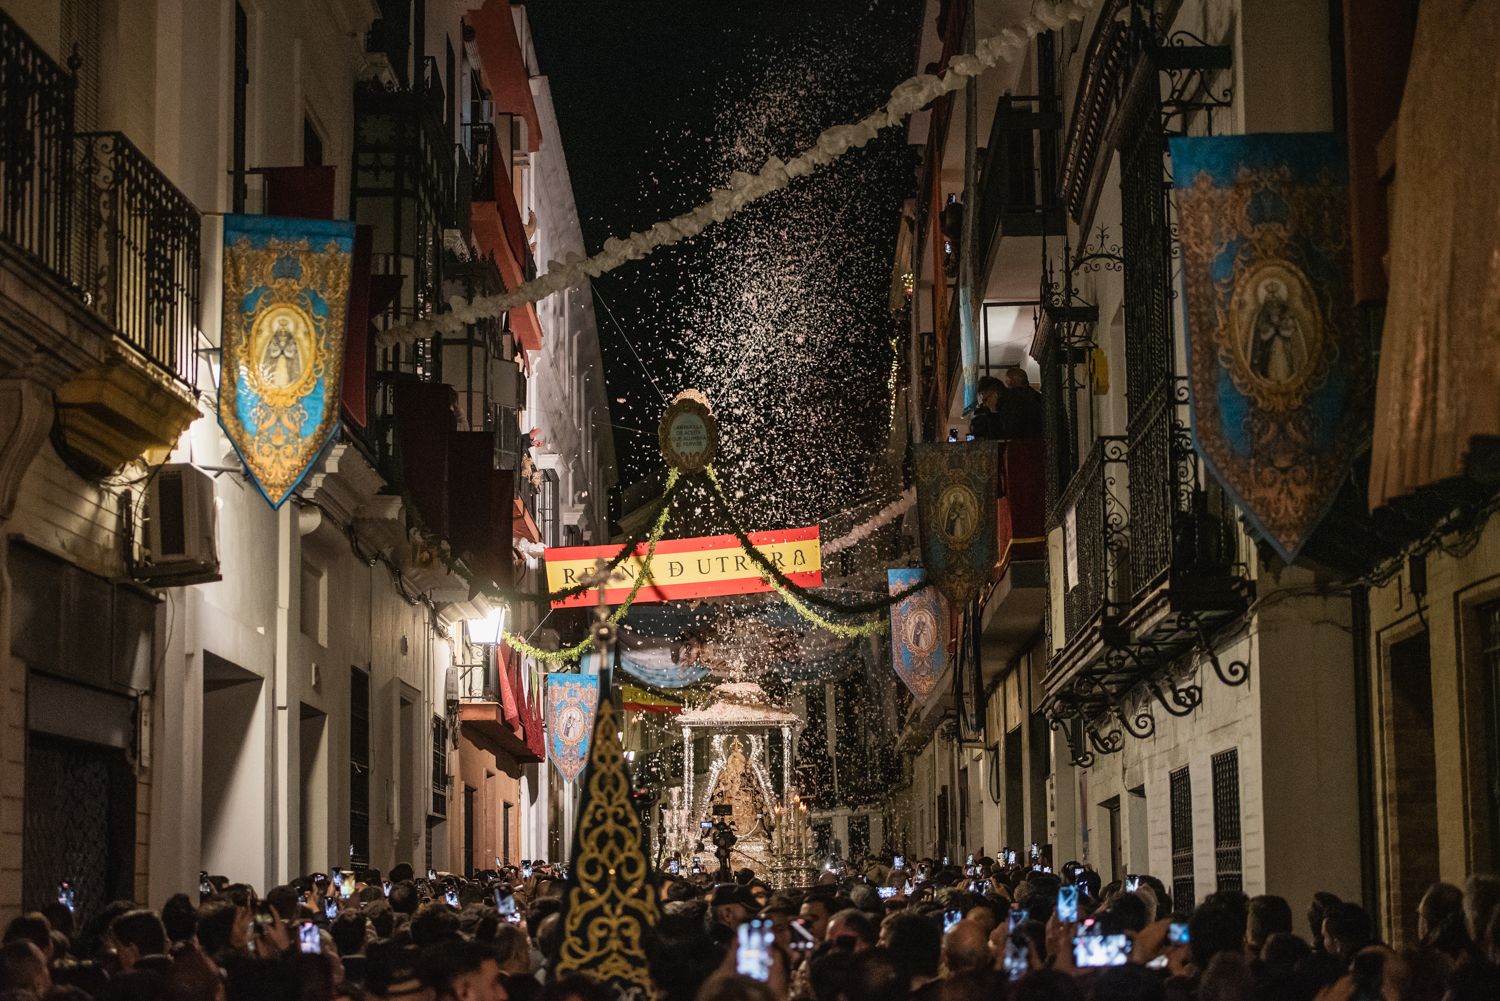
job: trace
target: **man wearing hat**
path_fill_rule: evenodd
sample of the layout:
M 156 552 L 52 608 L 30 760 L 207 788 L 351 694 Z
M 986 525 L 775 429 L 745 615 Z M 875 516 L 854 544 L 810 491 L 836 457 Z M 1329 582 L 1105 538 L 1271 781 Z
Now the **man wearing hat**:
M 710 902 L 711 921 L 732 931 L 756 914 L 760 906 L 751 893 L 748 887 L 732 883 L 723 883 L 715 887 Z

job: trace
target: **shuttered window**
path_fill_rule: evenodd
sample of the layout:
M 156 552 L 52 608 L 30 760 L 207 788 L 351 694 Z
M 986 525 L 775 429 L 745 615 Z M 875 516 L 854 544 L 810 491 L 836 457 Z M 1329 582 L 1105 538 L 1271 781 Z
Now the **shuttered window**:
M 1213 755 L 1212 763 L 1216 884 L 1218 890 L 1243 890 L 1239 773 L 1237 748 Z
M 1193 825 L 1191 783 L 1189 769 L 1185 767 L 1170 773 L 1170 815 L 1173 889 L 1174 906 L 1185 912 L 1191 910 L 1196 901 L 1193 852 Z

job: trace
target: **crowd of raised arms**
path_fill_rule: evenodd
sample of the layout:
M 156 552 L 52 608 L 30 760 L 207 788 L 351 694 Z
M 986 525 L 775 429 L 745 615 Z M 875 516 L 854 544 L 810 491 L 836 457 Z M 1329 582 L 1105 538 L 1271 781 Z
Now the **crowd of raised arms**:
M 1103 885 L 1096 871 L 1075 863 L 1052 868 L 1002 852 L 1002 858 L 830 860 L 813 886 L 777 891 L 748 869 L 708 871 L 699 860 L 668 862 L 659 878 L 660 918 L 647 937 L 645 963 L 659 1001 L 1151 1001 L 1399 1001 L 1500 999 L 1500 878 L 1475 876 L 1462 887 L 1434 883 L 1419 903 L 1416 943 L 1396 951 L 1380 943 L 1365 909 L 1323 892 L 1306 901 L 1220 890 L 1194 906 L 1173 901 L 1162 881 L 1145 873 Z M 609 1001 L 613 993 L 583 973 L 558 974 L 566 875 L 560 866 L 529 862 L 467 877 L 396 868 L 313 874 L 265 891 L 205 873 L 196 900 L 179 893 L 154 910 L 121 900 L 92 915 L 74 915 L 65 884 L 56 904 L 10 921 L 0 951 L 0 1001 L 321 1001 L 396 998 L 425 1001 Z

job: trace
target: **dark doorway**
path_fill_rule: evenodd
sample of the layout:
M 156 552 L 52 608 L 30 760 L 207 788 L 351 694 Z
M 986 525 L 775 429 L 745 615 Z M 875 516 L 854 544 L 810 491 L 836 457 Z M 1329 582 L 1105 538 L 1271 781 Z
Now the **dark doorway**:
M 1014 727 L 1007 732 L 1004 739 L 1003 763 L 1005 798 L 1003 818 L 1004 839 L 1011 847 L 1026 844 L 1025 823 L 1024 778 L 1022 752 L 1023 740 L 1021 727 Z M 1033 840 L 1042 841 L 1041 832 L 1035 830 Z
M 1117 796 L 1104 802 L 1101 806 L 1107 812 L 1109 846 L 1108 850 L 1109 864 L 1109 878 L 1111 882 L 1123 879 L 1122 843 L 1121 799 Z
M 466 876 L 471 876 L 473 871 L 473 852 L 475 828 L 476 789 L 465 784 L 464 789 L 463 851 L 462 870 Z
M 66 879 L 74 886 L 78 921 L 87 921 L 112 900 L 134 898 L 136 780 L 123 750 L 32 732 L 27 743 L 22 855 L 23 908 L 31 911 L 57 902 L 58 883 Z
M 1389 839 L 1386 855 L 1392 868 L 1389 914 L 1400 916 L 1403 941 L 1414 941 L 1416 933 L 1417 905 L 1428 886 L 1439 879 L 1437 855 L 1432 849 L 1437 842 L 1436 766 L 1433 733 L 1433 697 L 1428 634 L 1424 631 L 1390 646 L 1388 664 L 1388 779 L 1387 784 Z

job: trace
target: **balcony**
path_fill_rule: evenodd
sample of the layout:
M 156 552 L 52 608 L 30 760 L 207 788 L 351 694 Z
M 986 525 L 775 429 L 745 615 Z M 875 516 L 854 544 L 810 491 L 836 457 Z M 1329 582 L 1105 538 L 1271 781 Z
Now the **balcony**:
M 1062 641 L 1055 649 L 1043 682 L 1047 717 L 1068 736 L 1076 763 L 1087 764 L 1097 755 L 1120 751 L 1126 734 L 1142 738 L 1154 732 L 1156 706 L 1173 716 L 1187 716 L 1203 701 L 1197 680 L 1181 678 L 1176 669 L 1189 655 L 1201 655 L 1225 685 L 1240 685 L 1248 678 L 1247 664 L 1220 661 L 1213 636 L 1243 617 L 1254 594 L 1231 501 L 1201 471 L 1186 425 L 1186 388 L 1180 380 L 1168 378 L 1133 418 L 1126 438 L 1099 438 L 1060 499 L 1052 518 L 1062 537 L 1060 565 L 1052 572 L 1061 585 Z
M 469 188 L 472 200 L 471 213 L 474 240 L 483 254 L 494 261 L 508 290 L 536 277 L 536 264 L 529 245 L 509 175 L 511 152 L 491 122 L 475 122 L 466 126 L 467 154 L 473 173 Z M 540 350 L 542 334 L 534 305 L 528 304 L 511 311 L 508 323 L 526 350 Z M 509 121 L 509 116 L 501 116 L 502 122 Z
M 503 755 L 519 764 L 544 761 L 541 743 L 541 721 L 520 683 L 519 673 L 508 664 L 502 664 L 494 651 L 486 648 L 484 660 L 461 668 L 458 719 L 463 734 L 475 744 L 499 756 Z
M 1056 96 L 1002 96 L 996 105 L 981 176 L 977 234 L 979 258 L 986 279 L 985 298 L 1002 301 L 1019 301 L 1035 294 L 1035 263 L 1042 258 L 1042 238 L 1064 234 L 1065 217 L 1058 184 L 1058 157 L 1061 117 Z
M 372 257 L 376 274 L 402 278 L 400 291 L 383 317 L 374 317 L 378 330 L 397 322 L 424 317 L 438 308 L 441 291 L 444 224 L 456 219 L 453 206 L 455 174 L 453 145 L 444 125 L 444 95 L 435 59 L 425 59 L 419 79 L 410 86 L 387 87 L 371 82 L 362 83 L 355 89 L 355 114 L 352 199 L 356 222 L 373 227 Z M 383 358 L 382 368 L 395 364 L 409 365 L 410 358 Z
M 1097 439 L 1052 511 L 1051 522 L 1061 537 L 1061 563 L 1054 571 L 1062 606 L 1062 641 L 1044 680 L 1045 688 L 1056 689 L 1081 667 L 1099 658 L 1106 641 L 1115 638 L 1120 594 L 1119 574 L 1126 543 L 1124 534 L 1127 518 L 1123 485 L 1125 442 L 1121 437 L 1102 436 Z
M 4 296 L 13 331 L 35 342 L 30 350 L 52 358 L 39 369 L 52 370 L 58 423 L 75 468 L 101 476 L 143 455 L 164 454 L 199 413 L 196 403 L 200 218 L 196 208 L 121 133 L 73 133 L 73 78 L 44 54 L 7 15 L 0 14 L 0 182 L 0 234 L 9 279 Z
M 1043 440 L 1014 440 L 1002 443 L 1000 462 L 1001 481 L 997 509 L 997 534 L 999 557 L 994 582 L 984 599 L 981 614 L 981 629 L 983 680 L 987 686 L 999 678 L 1011 660 L 1031 643 L 1042 627 L 1046 605 L 1046 554 L 1044 477 L 1045 447 Z

